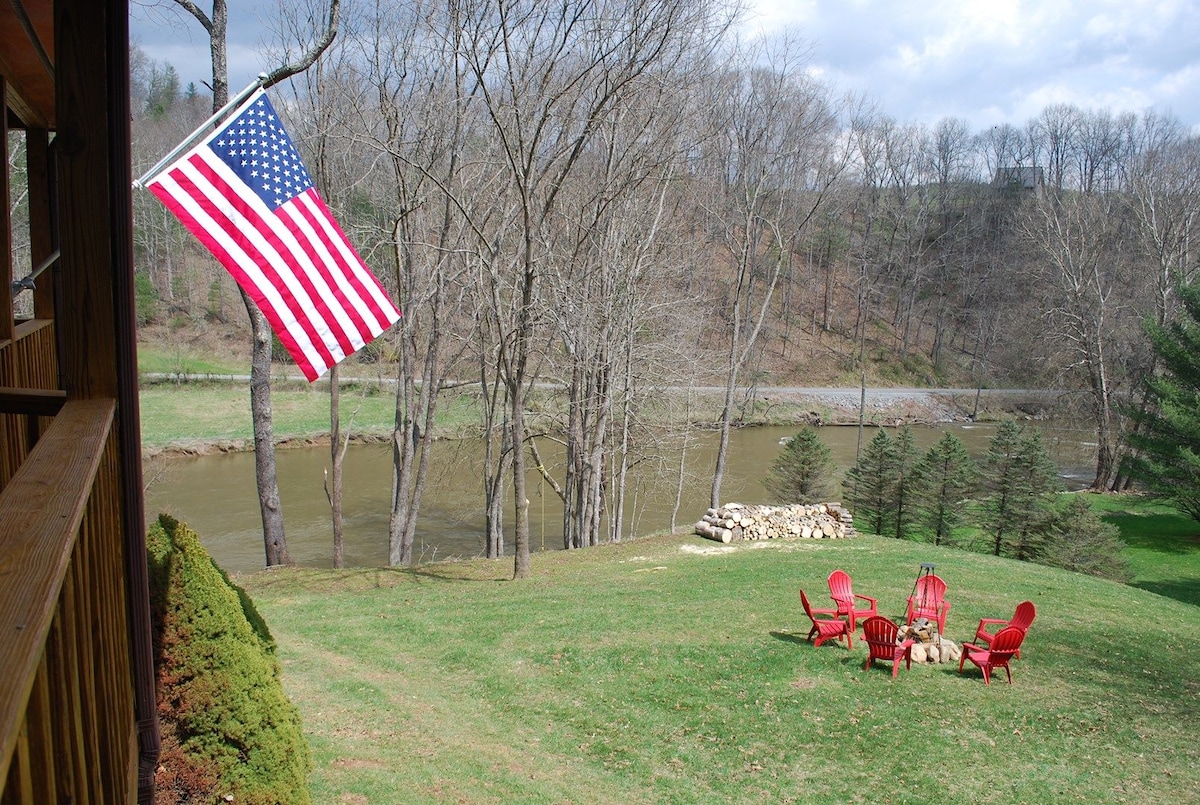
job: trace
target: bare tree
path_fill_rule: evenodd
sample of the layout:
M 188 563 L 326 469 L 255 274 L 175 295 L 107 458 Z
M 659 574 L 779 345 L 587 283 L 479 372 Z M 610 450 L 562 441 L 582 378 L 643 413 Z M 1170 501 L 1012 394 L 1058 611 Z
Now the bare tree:
M 1107 490 L 1116 469 L 1118 436 L 1113 397 L 1119 363 L 1116 353 L 1122 319 L 1127 317 L 1132 294 L 1128 281 L 1128 259 L 1122 246 L 1120 199 L 1115 194 L 1064 192 L 1049 192 L 1030 201 L 1020 225 L 1044 267 L 1042 327 L 1066 373 L 1080 376 L 1088 398 L 1097 444 L 1096 472 L 1091 487 L 1097 490 Z
M 1173 310 L 1172 299 L 1178 285 L 1190 282 L 1196 268 L 1190 244 L 1200 218 L 1200 139 L 1189 135 L 1177 119 L 1149 113 L 1141 120 L 1139 143 L 1127 169 L 1131 208 L 1146 251 L 1152 259 L 1154 270 L 1154 319 L 1161 327 Z
M 267 566 L 292 564 L 287 546 L 276 471 L 274 432 L 270 390 L 272 331 L 265 317 L 243 290 L 242 297 L 252 328 L 252 353 L 250 391 L 255 450 L 256 477 Z M 213 112 L 223 109 L 229 99 L 227 56 L 227 37 L 228 15 L 226 0 L 213 0 L 211 14 L 207 14 L 193 0 L 174 0 L 178 5 L 194 17 L 209 36 L 212 73 Z M 263 86 L 270 86 L 303 71 L 313 64 L 336 35 L 341 0 L 330 0 L 325 30 L 313 40 L 310 48 L 297 59 L 272 70 Z
M 846 164 L 845 151 L 836 148 L 836 116 L 824 88 L 810 79 L 803 70 L 808 50 L 798 40 L 783 38 L 762 41 L 745 53 L 741 67 L 728 70 L 703 100 L 712 108 L 714 131 L 706 140 L 710 177 L 718 177 L 709 216 L 716 241 L 725 253 L 732 279 L 724 304 L 727 345 L 721 429 L 710 497 L 712 506 L 719 506 L 740 372 L 749 362 L 771 307 L 779 279 L 794 260 L 804 232 Z
M 1076 106 L 1065 104 L 1052 104 L 1044 109 L 1039 116 L 1031 120 L 1028 125 L 1028 136 L 1033 150 L 1032 157 L 1033 164 L 1044 168 L 1046 185 L 1057 191 L 1063 191 L 1071 175 L 1070 168 L 1079 144 L 1080 130 L 1083 124 L 1083 114 Z
M 493 309 L 512 325 L 497 329 L 499 366 L 508 399 L 515 509 L 515 579 L 529 576 L 528 502 L 526 488 L 526 399 L 536 375 L 537 325 L 541 317 L 541 283 L 548 265 L 557 259 L 550 246 L 550 232 L 561 201 L 561 193 L 579 171 L 601 123 L 656 70 L 663 69 L 697 33 L 711 36 L 711 11 L 705 4 L 608 0 L 500 3 L 467 0 L 453 5 L 457 22 L 463 31 L 463 54 L 492 125 L 517 211 L 516 238 L 509 262 L 511 273 L 491 273 Z

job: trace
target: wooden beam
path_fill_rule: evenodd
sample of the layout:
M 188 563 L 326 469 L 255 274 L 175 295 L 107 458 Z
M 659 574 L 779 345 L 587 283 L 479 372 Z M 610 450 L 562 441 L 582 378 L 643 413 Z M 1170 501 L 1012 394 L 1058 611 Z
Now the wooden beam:
M 66 393 L 59 390 L 49 390 L 7 387 L 9 388 L 0 388 L 0 413 L 18 414 L 32 416 L 55 416 L 60 410 L 66 401 Z
M 68 314 L 57 323 L 63 384 L 70 398 L 117 397 L 116 342 L 117 325 L 114 304 L 113 228 L 111 183 L 115 180 L 111 158 L 108 75 L 105 33 L 107 26 L 105 2 L 57 3 L 55 34 L 58 76 L 57 111 L 59 126 L 56 139 L 61 237 L 61 310 Z

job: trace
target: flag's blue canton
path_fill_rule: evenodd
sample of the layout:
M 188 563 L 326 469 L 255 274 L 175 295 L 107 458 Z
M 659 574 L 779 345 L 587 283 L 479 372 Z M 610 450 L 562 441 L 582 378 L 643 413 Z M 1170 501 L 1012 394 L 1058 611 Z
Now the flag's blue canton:
M 210 141 L 211 150 L 250 187 L 268 207 L 274 210 L 299 194 L 311 188 L 312 182 L 289 136 L 280 123 L 274 109 L 265 95 L 260 95 L 257 100 L 247 107 Z

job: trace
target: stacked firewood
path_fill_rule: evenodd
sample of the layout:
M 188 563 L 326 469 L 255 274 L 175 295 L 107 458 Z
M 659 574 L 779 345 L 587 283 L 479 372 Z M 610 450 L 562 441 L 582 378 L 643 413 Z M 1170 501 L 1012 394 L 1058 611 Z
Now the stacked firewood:
M 730 503 L 718 508 L 710 508 L 701 520 L 695 524 L 695 534 L 727 544 L 734 541 L 788 538 L 842 538 L 854 536 L 851 514 L 838 503 L 804 504 L 781 506 L 749 505 Z

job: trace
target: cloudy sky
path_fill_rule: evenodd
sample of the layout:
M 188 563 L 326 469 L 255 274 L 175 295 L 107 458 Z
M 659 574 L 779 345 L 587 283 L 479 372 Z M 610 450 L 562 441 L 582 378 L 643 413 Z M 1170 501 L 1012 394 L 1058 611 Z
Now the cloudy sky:
M 838 87 L 872 95 L 885 113 L 900 121 L 932 123 L 945 116 L 964 117 L 976 131 L 1002 122 L 1022 125 L 1050 104 L 1065 102 L 1088 108 L 1139 112 L 1149 107 L 1172 112 L 1190 126 L 1200 125 L 1200 1 L 1191 0 L 755 0 L 761 27 L 791 26 L 813 46 L 812 69 Z
M 1200 128 L 1200 0 L 754 0 L 747 32 L 789 27 L 812 45 L 811 70 L 839 89 L 870 95 L 884 113 L 901 122 L 933 123 L 945 116 L 962 117 L 977 131 L 1002 122 L 1021 125 L 1052 103 L 1067 102 L 1086 108 L 1139 112 L 1150 107 L 1177 115 L 1185 124 Z M 207 48 L 200 26 L 179 12 L 173 0 L 134 0 L 132 25 L 134 40 L 154 61 L 173 64 L 185 84 L 207 77 Z M 274 0 L 230 0 L 230 85 L 235 91 L 267 67 L 258 55 L 258 46 L 271 38 Z

